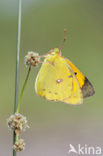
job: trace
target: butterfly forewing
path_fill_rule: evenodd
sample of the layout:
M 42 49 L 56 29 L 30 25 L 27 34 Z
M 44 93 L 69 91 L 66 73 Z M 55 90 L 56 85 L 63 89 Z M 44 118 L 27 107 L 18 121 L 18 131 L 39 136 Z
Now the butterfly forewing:
M 95 92 L 92 84 L 91 83 L 79 69 L 68 59 L 65 58 L 66 61 L 73 71 L 80 85 L 81 91 L 82 89 L 83 98 L 84 98 L 94 95 Z

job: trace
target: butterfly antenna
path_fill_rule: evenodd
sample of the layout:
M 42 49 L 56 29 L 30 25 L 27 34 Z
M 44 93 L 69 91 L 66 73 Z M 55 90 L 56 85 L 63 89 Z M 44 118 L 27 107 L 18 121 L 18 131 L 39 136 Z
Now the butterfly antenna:
M 61 50 L 65 41 L 66 41 L 66 34 L 67 30 L 65 28 L 64 30 L 64 34 L 63 39 L 59 48 Z

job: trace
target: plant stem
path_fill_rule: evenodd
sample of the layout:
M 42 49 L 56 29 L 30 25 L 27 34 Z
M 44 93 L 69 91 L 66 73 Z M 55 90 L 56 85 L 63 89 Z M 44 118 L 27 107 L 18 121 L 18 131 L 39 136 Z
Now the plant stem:
M 15 98 L 14 109 L 14 113 L 15 113 L 18 101 L 18 88 L 19 74 L 19 64 L 20 50 L 20 45 L 21 31 L 21 0 L 18 0 L 19 4 L 17 5 L 19 5 L 18 10 L 18 28 L 17 41 L 17 49 L 16 62 L 16 73 L 15 86 Z
M 15 86 L 15 95 L 14 110 L 14 114 L 15 112 L 17 107 L 18 99 L 18 88 L 19 74 L 19 62 L 20 48 L 20 43 L 21 29 L 21 0 L 18 0 L 18 27 L 17 42 L 17 46 L 16 61 L 16 71 Z M 17 138 L 16 134 L 15 133 L 14 131 L 13 134 L 13 144 L 14 144 Z M 13 150 L 13 156 L 16 156 L 16 152 L 17 151 Z
M 29 67 L 27 75 L 22 88 L 21 91 L 18 101 L 15 113 L 19 113 L 20 107 L 21 102 L 24 91 L 25 88 L 30 74 L 31 68 L 32 67 Z M 18 140 L 18 136 L 14 131 L 14 133 L 13 136 L 14 134 L 13 140 L 14 138 L 13 143 L 14 143 Z M 16 152 L 17 151 L 13 150 L 13 156 L 16 156 Z
M 17 113 L 19 113 L 20 107 L 21 102 L 24 91 L 25 88 L 28 80 L 31 69 L 31 67 L 29 67 L 27 75 L 22 88 L 21 91 L 18 101 L 16 112 Z

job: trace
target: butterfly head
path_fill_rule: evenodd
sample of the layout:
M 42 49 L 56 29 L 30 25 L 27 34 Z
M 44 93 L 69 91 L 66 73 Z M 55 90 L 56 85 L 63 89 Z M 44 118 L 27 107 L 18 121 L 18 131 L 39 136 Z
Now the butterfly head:
M 49 51 L 50 56 L 51 55 L 61 55 L 61 52 L 59 48 L 55 48 Z

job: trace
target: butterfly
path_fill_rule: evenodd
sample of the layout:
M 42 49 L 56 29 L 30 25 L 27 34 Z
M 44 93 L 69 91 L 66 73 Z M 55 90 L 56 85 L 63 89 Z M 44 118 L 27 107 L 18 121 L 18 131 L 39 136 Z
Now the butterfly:
M 80 70 L 68 59 L 62 56 L 61 51 L 59 48 L 53 48 L 55 49 L 51 50 L 50 51 L 46 56 L 44 60 L 40 70 L 37 76 L 35 84 L 35 90 L 38 95 L 48 100 L 64 102 L 64 103 L 71 104 L 75 105 L 83 103 L 83 99 L 90 96 L 94 95 L 95 92 L 93 87 L 91 83 L 90 82 Z

